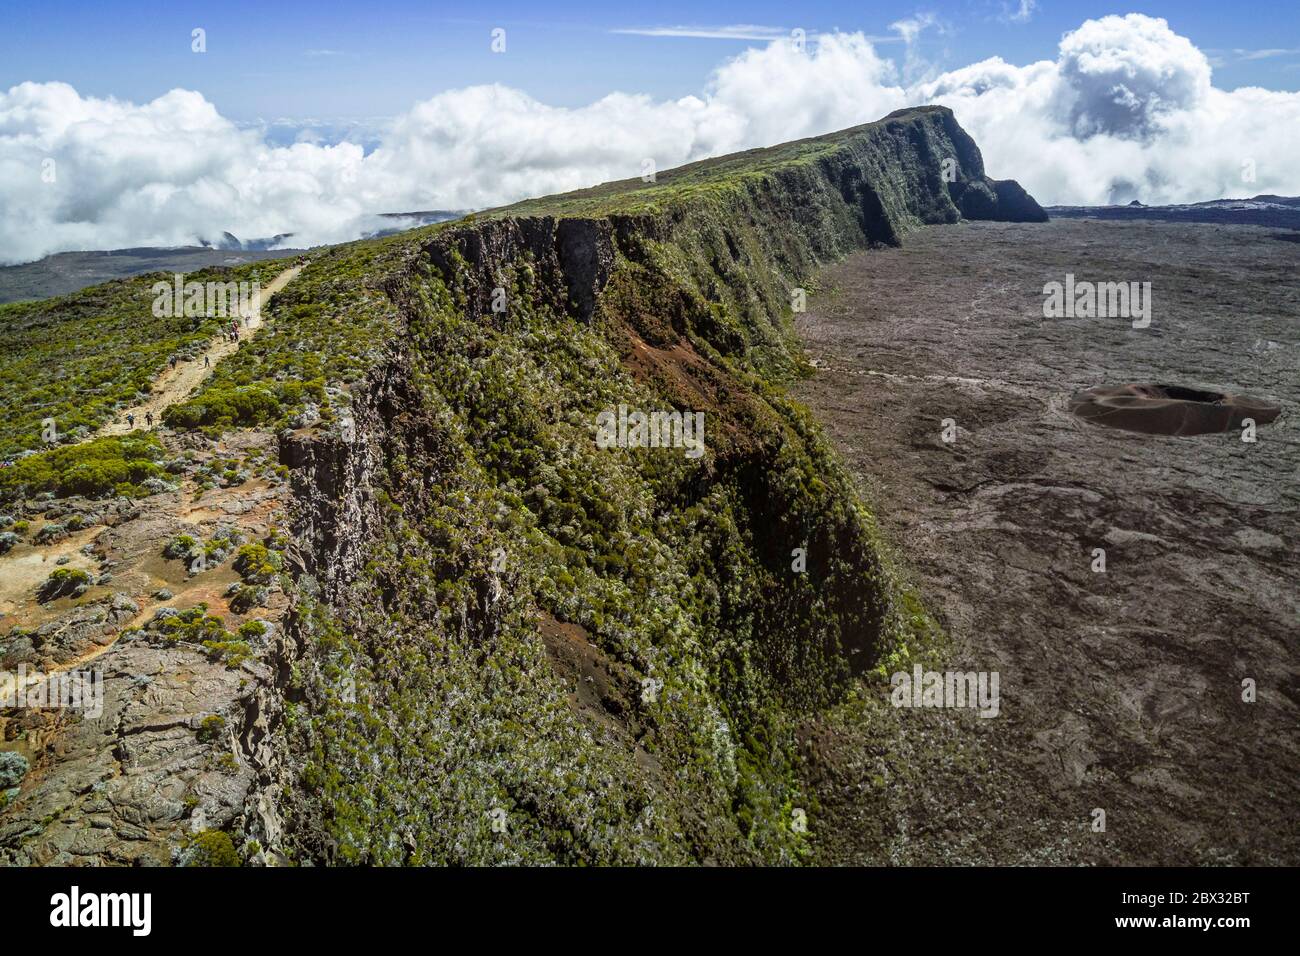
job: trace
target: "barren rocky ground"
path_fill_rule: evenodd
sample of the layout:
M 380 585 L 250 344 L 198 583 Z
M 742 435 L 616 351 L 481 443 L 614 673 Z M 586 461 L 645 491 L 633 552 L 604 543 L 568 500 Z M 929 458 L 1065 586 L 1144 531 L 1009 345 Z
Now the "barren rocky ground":
M 58 528 L 71 515 L 82 515 L 89 527 L 77 535 L 57 535 L 47 544 L 20 544 L 0 559 L 0 623 L 9 633 L 0 647 L 0 668 L 11 681 L 20 666 L 44 674 L 95 669 L 103 674 L 102 713 L 91 716 L 56 708 L 0 709 L 0 750 L 19 752 L 32 766 L 21 792 L 14 791 L 0 826 L 0 865 L 166 864 L 186 835 L 226 825 L 243 810 L 253 776 L 244 745 L 235 733 L 269 671 L 261 659 L 288 602 L 273 589 L 254 607 L 236 607 L 232 595 L 241 580 L 231 560 L 237 544 L 262 539 L 280 519 L 284 486 L 277 477 L 249 477 L 203 489 L 194 472 L 218 460 L 266 461 L 274 450 L 265 434 L 233 433 L 213 451 L 204 440 L 194 440 L 189 465 L 173 490 L 135 501 L 123 498 L 106 503 L 72 499 L 31 502 L 26 514 L 34 526 Z M 169 616 L 201 604 L 233 630 L 248 620 L 268 625 L 245 659 L 218 655 L 196 641 L 165 636 L 157 627 Z M 89 569 L 94 582 L 82 593 L 42 602 L 33 599 L 40 581 L 58 566 Z M 231 543 L 202 570 L 162 551 L 180 534 L 201 542 L 218 538 Z M 166 441 L 180 452 L 180 441 L 170 434 Z
M 58 707 L 0 707 L 0 749 L 10 768 L 0 792 L 0 865 L 164 864 L 180 859 L 197 836 L 226 828 L 244 811 L 253 781 L 250 751 L 258 745 L 256 693 L 270 680 L 264 656 L 289 602 L 268 575 L 237 566 L 240 546 L 266 540 L 282 521 L 285 490 L 273 436 L 257 432 L 229 432 L 220 440 L 162 430 L 172 480 L 148 497 L 93 500 L 42 495 L 20 503 L 4 524 L 25 523 L 25 538 L 12 533 L 0 563 L 0 703 L 45 681 L 44 675 L 100 673 L 103 699 L 84 712 Z M 201 358 L 163 372 L 146 399 L 100 429 L 100 434 L 124 434 L 144 421 L 192 392 L 215 365 L 235 352 L 237 344 L 216 338 Z M 43 590 L 60 571 L 79 575 L 80 586 L 52 597 Z M 295 267 L 279 274 L 261 293 L 268 299 L 299 273 Z M 245 327 L 245 343 L 262 327 L 256 314 Z M 188 613 L 198 619 L 193 627 L 170 629 Z
M 1296 621 L 1300 598 L 1294 566 L 1300 497 L 1297 474 L 1300 343 L 1300 248 L 1259 227 L 1081 221 L 1043 224 L 966 223 L 915 231 L 901 248 L 860 253 L 826 272 L 798 327 L 819 371 L 795 390 L 814 409 L 860 480 L 889 538 L 947 632 L 942 665 L 1001 673 L 1001 716 L 888 707 L 888 684 L 869 685 L 839 716 L 807 727 L 808 777 L 822 800 L 813 824 L 820 861 L 921 863 L 1294 864 L 1300 861 L 1300 743 Z M 1069 397 L 1083 388 L 1137 381 L 1255 394 L 1282 404 L 1282 415 L 1248 444 L 1237 431 L 1193 437 L 1148 436 L 1087 424 L 1069 414 Z M 1071 273 L 1079 280 L 1152 282 L 1151 327 L 1135 330 L 1126 318 L 1043 318 L 1043 286 Z M 943 419 L 955 420 L 956 441 L 942 441 Z M 1243 701 L 1245 679 L 1256 682 L 1257 701 Z M 1093 570 L 1096 548 L 1105 549 L 1105 571 Z M 1093 828 L 1098 808 L 1106 812 L 1104 833 Z

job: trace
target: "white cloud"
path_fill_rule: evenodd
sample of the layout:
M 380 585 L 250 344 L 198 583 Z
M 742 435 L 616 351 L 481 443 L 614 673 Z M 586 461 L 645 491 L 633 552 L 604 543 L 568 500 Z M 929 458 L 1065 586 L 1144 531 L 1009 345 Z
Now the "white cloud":
M 909 92 L 910 98 L 945 103 L 977 140 L 994 175 L 1015 177 L 1042 202 L 1094 204 L 1140 198 L 1145 203 L 1185 202 L 1261 193 L 1300 194 L 1300 172 L 1288 159 L 1300 145 L 1300 94 L 1251 88 L 1223 91 L 1212 86 L 1210 65 L 1205 55 L 1161 20 L 1132 14 L 1089 21 L 1062 39 L 1057 59 L 1017 68 L 995 58 L 944 75 Z M 1257 181 L 1243 182 L 1243 163 L 1253 159 Z
M 904 61 L 902 69 L 903 75 L 909 85 L 927 77 L 935 71 L 917 51 L 917 42 L 926 31 L 933 30 L 941 34 L 948 33 L 948 26 L 934 14 L 929 12 L 921 12 L 909 17 L 890 23 L 890 28 L 905 45 Z
M 374 225 L 374 212 L 476 208 L 638 175 L 646 157 L 662 169 L 708 156 L 808 136 L 870 121 L 906 104 L 946 103 L 981 146 L 991 175 L 1017 178 L 1043 203 L 1171 202 L 1268 192 L 1300 194 L 1300 172 L 1291 160 L 1300 145 L 1300 94 L 1250 88 L 1227 91 L 1214 88 L 1206 56 L 1160 20 L 1131 15 L 1089 21 L 1062 38 L 1057 58 L 1018 67 L 996 57 L 913 84 L 862 34 L 824 34 L 802 51 L 786 38 L 744 51 L 720 65 L 699 95 L 667 101 L 616 92 L 582 108 L 551 107 L 516 89 L 493 84 L 445 92 L 422 102 L 365 141 L 323 145 L 304 134 L 294 143 L 230 123 L 199 93 L 176 90 L 144 105 L 83 96 L 65 83 L 23 83 L 0 95 L 0 261 L 23 261 L 61 250 L 184 244 L 230 232 L 247 239 L 293 232 L 297 244 L 343 241 Z M 1257 182 L 1240 181 L 1244 161 L 1254 160 Z M 44 160 L 53 160 L 54 182 L 43 182 Z
M 909 45 L 913 44 L 925 30 L 939 26 L 938 18 L 932 13 L 926 12 L 916 14 L 911 17 L 905 18 L 891 23 L 890 28 L 898 33 L 903 42 Z

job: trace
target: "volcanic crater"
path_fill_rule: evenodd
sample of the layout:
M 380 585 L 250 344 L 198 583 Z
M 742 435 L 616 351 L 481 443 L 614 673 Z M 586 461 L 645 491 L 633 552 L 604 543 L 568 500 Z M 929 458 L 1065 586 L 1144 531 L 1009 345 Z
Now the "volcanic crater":
M 1071 401 L 1071 410 L 1077 416 L 1091 423 L 1140 433 L 1179 436 L 1188 436 L 1223 432 L 1243 428 L 1247 423 L 1264 424 L 1274 421 L 1281 412 L 1281 406 L 1260 398 L 1169 384 L 1127 384 L 1120 386 L 1099 386 L 1076 393 Z

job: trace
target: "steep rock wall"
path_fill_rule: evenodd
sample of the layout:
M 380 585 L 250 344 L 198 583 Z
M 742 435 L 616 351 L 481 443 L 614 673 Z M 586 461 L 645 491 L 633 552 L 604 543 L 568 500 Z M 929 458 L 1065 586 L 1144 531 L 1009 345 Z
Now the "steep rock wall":
M 260 804 L 273 849 L 292 859 L 326 862 L 795 862 L 803 849 L 789 809 L 816 803 L 795 784 L 792 721 L 841 697 L 856 673 L 900 662 L 933 626 L 887 565 L 870 516 L 816 428 L 779 386 L 801 363 L 790 320 L 792 297 L 820 265 L 876 243 L 899 243 L 914 226 L 973 218 L 1041 219 L 1041 209 L 1015 185 L 987 179 L 978 150 L 945 109 L 927 107 L 803 145 L 778 163 L 745 153 L 743 166 L 700 180 L 692 169 L 665 174 L 652 202 L 628 201 L 615 184 L 598 204 L 578 193 L 420 232 L 384 287 L 405 325 L 353 393 L 347 425 L 326 436 L 285 436 L 281 455 L 295 470 L 301 603 L 282 648 L 283 713 L 272 719 L 280 746 L 265 762 Z M 697 462 L 663 448 L 596 450 L 596 415 L 617 406 L 704 413 L 707 451 Z M 267 815 L 270 792 L 294 796 Z

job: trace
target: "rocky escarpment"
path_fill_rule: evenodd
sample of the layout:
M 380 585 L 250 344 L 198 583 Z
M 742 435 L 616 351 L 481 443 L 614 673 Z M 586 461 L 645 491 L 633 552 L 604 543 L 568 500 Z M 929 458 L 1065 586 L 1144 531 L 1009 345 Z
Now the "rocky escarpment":
M 918 110 L 899 110 L 880 123 L 841 134 L 840 149 L 826 163 L 826 168 L 840 183 L 846 199 L 858 212 L 860 226 L 868 239 L 894 243 L 915 223 L 954 223 L 959 219 L 1040 222 L 1049 218 L 1036 201 L 1013 180 L 993 180 L 985 175 L 982 157 L 973 139 L 958 125 L 950 109 L 935 107 Z
M 197 644 L 222 676 L 221 699 L 185 703 L 186 726 L 157 732 L 194 737 L 193 755 L 170 772 L 176 786 L 143 855 L 114 852 L 112 837 L 88 851 L 97 860 L 192 858 L 190 842 L 218 830 L 243 862 L 406 864 L 453 863 L 791 863 L 806 858 L 819 799 L 801 783 L 797 722 L 846 698 L 863 673 L 901 665 L 932 639 L 933 623 L 891 567 L 871 516 L 806 411 L 786 398 L 785 382 L 805 369 L 791 323 L 819 267 L 858 249 L 904 241 L 910 228 L 971 218 L 1040 219 L 1041 211 L 1017 186 L 987 179 L 977 150 L 946 109 L 922 108 L 837 134 L 694 164 L 644 182 L 615 183 L 390 237 L 320 250 L 275 301 L 268 329 L 222 362 L 200 389 L 163 419 L 202 446 L 238 425 L 278 445 L 274 528 L 266 515 L 246 535 L 277 562 L 262 575 L 284 591 L 258 646 L 245 648 L 206 614 L 257 590 L 232 568 L 229 594 L 177 596 L 158 636 L 221 633 Z M 601 424 L 630 414 L 664 416 L 668 428 L 601 442 Z M 32 772 L 14 806 L 33 806 L 34 785 L 61 801 L 57 757 Z M 68 805 L 58 831 L 70 840 L 82 825 L 83 808 Z M 24 848 L 44 839 L 29 812 L 19 836 Z M 211 716 L 223 720 L 220 740 L 198 739 Z M 219 793 L 199 772 L 230 777 Z M 55 847 L 23 859 L 61 860 Z
M 808 417 L 783 396 L 780 380 L 801 368 L 789 318 L 815 268 L 856 248 L 900 241 L 913 226 L 970 217 L 1039 219 L 1042 211 L 1016 186 L 987 180 L 976 148 L 945 110 L 925 108 L 842 134 L 669 171 L 652 186 L 623 184 L 522 205 L 412 235 L 381 287 L 402 318 L 399 332 L 383 344 L 333 430 L 282 435 L 282 458 L 293 470 L 299 599 L 281 648 L 279 700 L 271 699 L 258 814 L 267 848 L 290 860 L 330 863 L 795 862 L 806 852 L 802 820 L 815 815 L 816 795 L 799 791 L 793 721 L 845 695 L 856 674 L 903 659 L 926 640 L 932 625 L 884 560 L 872 520 Z M 675 448 L 597 447 L 598 415 L 620 407 L 704 415 L 706 439 L 699 458 Z

